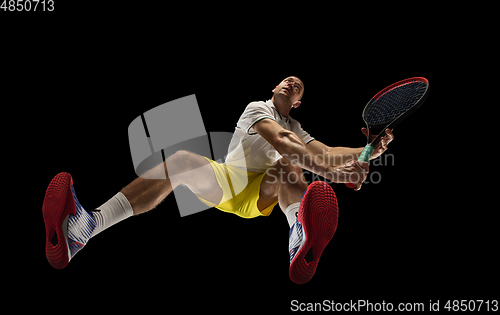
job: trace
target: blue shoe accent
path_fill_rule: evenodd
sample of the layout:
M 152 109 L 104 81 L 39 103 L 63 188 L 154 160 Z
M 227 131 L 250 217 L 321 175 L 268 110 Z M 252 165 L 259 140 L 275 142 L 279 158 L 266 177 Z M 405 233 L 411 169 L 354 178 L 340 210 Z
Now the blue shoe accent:
M 87 243 L 91 237 L 94 230 L 97 225 L 96 221 L 93 216 L 82 207 L 77 198 L 74 189 L 73 185 L 71 183 L 71 189 L 76 205 L 76 215 L 74 216 L 70 214 L 68 222 L 68 232 L 67 239 L 68 245 L 71 255 L 70 259 L 75 256 L 77 252 L 83 248 Z
M 290 264 L 298 251 L 302 247 L 305 242 L 306 237 L 305 236 L 302 225 L 297 219 L 290 229 L 289 234 L 289 248 Z

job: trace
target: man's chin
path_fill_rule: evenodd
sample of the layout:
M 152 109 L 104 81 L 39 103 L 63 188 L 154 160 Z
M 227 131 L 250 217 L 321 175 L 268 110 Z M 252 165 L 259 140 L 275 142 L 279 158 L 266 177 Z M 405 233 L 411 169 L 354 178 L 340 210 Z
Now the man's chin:
M 286 99 L 290 99 L 291 95 L 283 91 L 280 91 L 278 94 L 279 97 Z

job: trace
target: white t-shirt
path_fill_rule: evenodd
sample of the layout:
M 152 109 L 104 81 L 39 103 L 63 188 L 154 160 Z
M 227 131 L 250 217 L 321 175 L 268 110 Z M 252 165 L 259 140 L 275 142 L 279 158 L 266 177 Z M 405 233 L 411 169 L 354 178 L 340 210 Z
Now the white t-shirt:
M 233 166 L 253 172 L 263 173 L 278 160 L 281 156 L 270 143 L 269 143 L 253 129 L 253 125 L 264 118 L 272 119 L 285 129 L 296 133 L 306 144 L 315 139 L 301 128 L 300 123 L 291 117 L 285 118 L 279 113 L 271 100 L 265 102 L 261 101 L 250 103 L 245 110 L 239 119 L 228 150 L 225 164 Z

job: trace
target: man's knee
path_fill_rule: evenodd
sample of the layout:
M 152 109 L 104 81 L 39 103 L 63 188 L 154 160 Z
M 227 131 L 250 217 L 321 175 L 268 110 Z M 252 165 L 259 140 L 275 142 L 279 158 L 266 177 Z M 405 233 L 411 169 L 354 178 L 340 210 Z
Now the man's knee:
M 183 173 L 188 172 L 203 166 L 209 162 L 202 157 L 195 153 L 184 150 L 179 150 L 169 157 L 165 161 L 167 171 L 169 175 L 174 175 Z
M 184 161 L 188 162 L 191 158 L 193 154 L 194 153 L 184 150 L 181 150 L 177 151 L 169 157 L 167 159 L 168 162 L 174 164 L 180 163 L 181 165 L 182 161 Z
M 307 184 L 304 177 L 302 172 L 302 168 L 290 162 L 283 158 L 278 161 L 276 165 L 278 167 L 277 171 L 280 184 L 298 184 L 302 185 Z
M 183 150 L 179 150 L 168 158 L 166 161 L 168 175 L 170 180 L 176 185 L 184 185 L 197 195 L 214 203 L 218 203 L 222 197 L 222 190 L 219 186 L 210 162 L 202 156 L 195 153 Z
M 302 168 L 290 162 L 284 158 L 281 158 L 277 163 L 276 165 L 279 167 L 279 171 L 282 172 L 287 173 L 291 173 L 302 174 Z

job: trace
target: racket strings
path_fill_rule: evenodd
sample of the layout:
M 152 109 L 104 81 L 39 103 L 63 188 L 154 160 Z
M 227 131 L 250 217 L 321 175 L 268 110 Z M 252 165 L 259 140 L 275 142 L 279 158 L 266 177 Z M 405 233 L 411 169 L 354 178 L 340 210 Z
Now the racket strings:
M 367 110 L 365 116 L 367 122 L 372 125 L 386 124 L 392 121 L 408 110 L 419 101 L 419 100 L 425 93 L 427 85 L 425 82 L 416 81 L 396 87 L 388 91 L 373 102 Z

